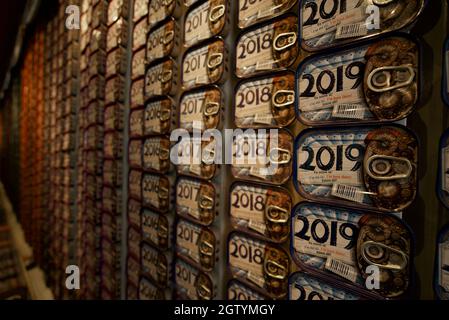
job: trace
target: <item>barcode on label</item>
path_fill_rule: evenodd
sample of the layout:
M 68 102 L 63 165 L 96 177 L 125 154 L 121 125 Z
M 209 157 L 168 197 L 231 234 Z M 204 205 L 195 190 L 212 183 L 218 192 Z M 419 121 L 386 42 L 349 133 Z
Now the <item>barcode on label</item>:
M 358 104 L 338 104 L 340 105 L 335 105 L 332 112 L 332 116 L 335 118 L 339 118 L 358 119 L 363 119 L 364 117 L 365 112 L 365 108 L 362 106 Z
M 332 259 L 327 259 L 325 266 L 325 269 L 334 273 L 350 281 L 355 282 L 356 282 L 358 272 L 357 271 L 355 267 L 340 261 Z
M 364 195 L 363 191 L 356 187 L 352 186 L 338 184 L 334 184 L 332 188 L 331 195 L 339 198 L 360 203 L 363 203 Z
M 337 26 L 336 34 L 335 37 L 336 39 L 340 39 L 356 37 L 367 35 L 368 31 L 366 27 L 365 22 L 361 23 L 357 23 L 345 25 L 341 25 Z

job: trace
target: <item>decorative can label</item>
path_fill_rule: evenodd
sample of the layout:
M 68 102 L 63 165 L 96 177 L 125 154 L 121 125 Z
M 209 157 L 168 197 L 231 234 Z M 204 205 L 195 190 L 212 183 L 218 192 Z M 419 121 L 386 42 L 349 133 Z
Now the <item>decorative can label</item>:
M 227 299 L 231 301 L 257 301 L 268 300 L 267 298 L 255 291 L 249 288 L 235 280 L 233 280 L 229 282 L 227 290 Z
M 190 132 L 194 129 L 194 125 L 196 125 L 196 129 L 204 130 L 209 129 L 214 129 L 218 127 L 220 121 L 222 106 L 222 97 L 221 90 L 215 86 L 210 88 L 204 89 L 186 94 L 181 98 L 179 120 L 180 128 L 186 129 Z
M 377 266 L 383 275 L 380 280 L 379 289 L 370 290 L 389 298 L 399 296 L 406 291 L 410 280 L 411 264 L 413 258 L 411 248 L 412 236 L 407 227 L 402 221 L 392 215 L 384 214 L 374 214 L 309 203 L 301 203 L 294 208 L 292 218 L 292 232 L 291 237 L 292 255 L 296 262 L 303 268 L 316 271 L 331 276 L 338 281 L 349 282 L 366 289 L 366 278 L 370 275 L 369 266 Z
M 172 110 L 174 107 L 171 100 L 168 98 L 163 98 L 163 99 L 150 102 L 146 105 L 144 117 L 144 131 L 145 135 L 169 134 L 171 126 Z
M 186 47 L 190 47 L 204 40 L 220 34 L 224 27 L 226 22 L 227 4 L 227 0 L 207 0 L 207 1 L 188 12 L 186 16 L 184 28 L 184 44 Z
M 336 287 L 329 283 L 328 281 L 324 282 L 317 278 L 301 272 L 297 272 L 290 276 L 289 293 L 289 300 L 309 301 L 316 300 L 359 300 L 362 298 L 357 295 Z
M 165 19 L 169 16 L 172 15 L 176 6 L 176 0 L 151 0 L 149 4 L 148 20 L 149 22 L 150 27 Z
M 182 70 L 182 83 L 184 90 L 187 90 L 195 88 L 199 86 L 216 83 L 220 81 L 224 73 L 225 59 L 225 48 L 224 41 L 220 39 L 217 39 L 208 44 L 187 52 L 183 59 Z
M 161 287 L 167 287 L 169 284 L 171 264 L 170 258 L 165 254 L 147 244 L 143 244 L 141 248 L 142 270 L 144 274 L 150 278 Z
M 179 220 L 176 229 L 176 250 L 177 254 L 201 267 L 206 271 L 210 271 L 214 268 L 215 262 L 215 256 L 217 248 L 216 245 L 216 239 L 214 233 L 210 230 L 204 227 L 183 220 Z
M 195 300 L 212 300 L 215 295 L 215 290 L 214 285 L 210 277 L 205 273 L 199 270 L 179 259 L 176 259 L 175 266 L 175 276 L 176 294 L 178 298 L 188 299 Z
M 410 1 L 403 0 L 397 1 L 373 0 L 334 0 L 330 1 L 326 0 L 302 0 L 300 6 L 300 12 L 302 24 L 300 28 L 303 49 L 313 51 L 320 50 L 359 40 L 364 38 L 371 37 L 387 32 L 401 29 L 411 24 L 418 16 L 424 7 L 424 0 Z M 380 21 L 376 21 L 376 17 L 380 18 Z
M 152 66 L 146 71 L 145 80 L 145 96 L 147 99 L 150 98 L 163 95 L 170 95 L 176 88 L 175 81 L 176 65 L 172 59 L 167 59 L 157 64 Z
M 142 194 L 143 202 L 144 206 L 162 213 L 166 213 L 170 209 L 171 197 L 170 198 L 171 189 L 170 182 L 168 178 L 164 176 L 149 174 L 144 174 L 142 181 Z
M 240 280 L 245 283 L 264 290 L 270 296 L 274 298 L 280 298 L 286 296 L 287 292 L 287 285 L 290 266 L 290 261 L 287 253 L 278 247 L 262 241 L 256 240 L 236 233 L 232 233 L 228 241 L 228 262 L 233 277 Z
M 179 178 L 176 189 L 176 213 L 181 216 L 191 219 L 193 219 L 197 222 L 203 225 L 209 225 L 213 223 L 215 217 L 216 199 L 216 193 L 215 188 L 211 183 L 203 181 L 184 178 Z
M 279 243 L 286 241 L 288 238 L 290 229 L 289 224 L 292 205 L 292 201 L 291 197 L 286 190 L 279 188 L 262 186 L 250 185 L 243 183 L 237 183 L 232 186 L 230 198 L 231 203 L 230 207 L 231 225 L 236 229 L 258 236 L 262 236 L 272 241 Z
M 298 70 L 298 114 L 301 121 L 308 125 L 315 125 L 370 121 L 397 121 L 407 116 L 413 111 L 418 99 L 419 61 L 419 54 L 417 46 L 414 42 L 404 37 L 393 37 L 378 41 L 365 46 L 348 49 L 331 54 L 317 56 L 304 62 Z
M 238 87 L 235 94 L 235 114 L 234 112 L 236 126 L 240 128 L 257 128 L 284 127 L 288 126 L 294 121 L 296 96 L 295 91 L 295 78 L 293 73 L 283 73 L 276 76 L 267 77 L 256 80 L 251 80 L 241 83 Z
M 275 21 L 253 30 L 244 33 L 238 38 L 236 53 L 236 75 L 240 78 L 246 78 L 263 72 L 274 71 L 289 67 L 297 58 L 299 53 L 298 38 L 297 29 L 298 31 L 298 22 L 296 16 L 288 16 Z
M 142 235 L 144 240 L 163 250 L 170 249 L 172 244 L 171 242 L 173 230 L 173 222 L 168 216 L 159 214 L 146 209 L 142 212 Z
M 165 23 L 158 28 L 151 31 L 148 37 L 146 49 L 146 55 L 147 63 L 150 63 L 158 59 L 163 58 L 169 56 L 172 52 L 174 48 L 177 37 L 176 31 L 177 33 L 176 23 L 174 19 L 170 19 Z
M 417 186 L 417 164 L 418 148 L 417 141 L 414 135 L 404 127 L 394 125 L 379 127 L 355 127 L 340 129 L 307 130 L 298 136 L 296 143 L 296 155 L 295 162 L 296 176 L 294 181 L 298 191 L 305 197 L 318 202 L 341 203 L 353 206 L 369 207 L 389 212 L 394 211 L 399 212 L 411 204 L 415 198 Z
M 284 13 L 294 6 L 297 0 L 261 0 L 257 1 L 249 0 L 239 0 L 238 23 L 239 28 L 245 28 L 255 24 L 259 22 L 264 21 Z
M 155 171 L 160 173 L 164 173 L 168 172 L 170 165 L 170 141 L 168 137 L 156 137 L 154 138 L 147 138 L 144 143 L 143 148 L 143 166 L 145 170 Z
M 240 135 L 234 137 L 232 153 L 232 166 L 231 170 L 234 177 L 238 179 L 248 180 L 252 180 L 280 185 L 287 181 L 291 175 L 292 169 L 293 139 L 288 131 L 275 129 L 277 130 L 261 130 L 246 132 Z

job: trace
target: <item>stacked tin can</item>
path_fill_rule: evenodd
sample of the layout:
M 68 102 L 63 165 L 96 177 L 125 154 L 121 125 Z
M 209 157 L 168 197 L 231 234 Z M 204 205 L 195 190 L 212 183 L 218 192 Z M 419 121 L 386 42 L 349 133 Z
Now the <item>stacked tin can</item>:
M 104 138 L 102 171 L 103 177 L 101 226 L 102 230 L 101 237 L 101 299 L 120 299 L 121 295 L 122 221 L 122 204 L 123 196 L 122 181 L 124 127 L 125 83 L 127 60 L 127 51 L 129 31 L 128 24 L 129 12 L 128 1 L 116 0 L 112 1 L 101 1 L 100 23 L 107 28 L 105 49 L 97 51 L 99 61 L 94 61 L 105 68 L 97 71 L 105 73 L 105 102 L 103 111 L 104 125 Z
M 182 92 L 177 97 L 179 102 L 176 109 L 178 127 L 185 136 L 173 149 L 174 157 L 178 159 L 176 167 L 178 178 L 176 184 L 176 207 L 177 221 L 176 228 L 175 292 L 174 299 L 200 299 L 204 300 L 223 299 L 224 281 L 226 277 L 225 254 L 225 240 L 228 224 L 225 214 L 226 196 L 228 168 L 215 161 L 222 152 L 220 141 L 212 135 L 201 135 L 206 131 L 217 132 L 226 127 L 224 114 L 226 103 L 230 102 L 225 94 L 232 86 L 229 78 L 230 58 L 228 50 L 232 42 L 228 32 L 231 26 L 230 3 L 224 0 L 208 1 L 183 1 L 183 15 L 180 20 L 182 39 L 182 51 L 180 67 Z M 197 153 L 195 148 L 200 148 L 201 152 Z
M 105 21 L 107 9 L 107 3 L 100 1 L 92 2 L 87 0 L 82 2 L 81 11 L 80 49 L 80 67 L 81 71 L 80 78 L 79 138 L 78 153 L 78 202 L 77 255 L 81 278 L 81 282 L 87 284 L 80 289 L 80 298 L 91 299 L 99 297 L 102 291 L 100 287 L 101 283 L 101 258 L 102 212 L 103 180 L 104 142 L 105 76 L 106 47 L 107 27 Z
M 291 256 L 300 271 L 290 276 L 290 299 L 300 300 L 317 299 L 392 299 L 406 296 L 413 283 L 414 235 L 402 217 L 402 213 L 413 201 L 417 193 L 418 143 L 416 136 L 404 126 L 392 122 L 403 121 L 419 104 L 421 77 L 421 52 L 417 40 L 405 33 L 385 33 L 399 30 L 408 31 L 425 5 L 424 0 L 413 3 L 404 2 L 401 7 L 379 1 L 361 3 L 337 1 L 327 6 L 324 1 L 300 1 L 300 36 L 302 49 L 313 54 L 302 61 L 296 72 L 296 114 L 301 123 L 312 128 L 301 130 L 295 141 L 294 185 L 301 198 L 308 201 L 296 204 L 291 217 Z

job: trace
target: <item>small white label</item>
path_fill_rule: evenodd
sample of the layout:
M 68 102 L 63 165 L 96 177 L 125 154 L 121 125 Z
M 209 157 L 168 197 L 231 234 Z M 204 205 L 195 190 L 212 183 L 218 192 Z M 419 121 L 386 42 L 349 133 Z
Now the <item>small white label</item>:
M 336 197 L 355 202 L 362 203 L 363 203 L 364 197 L 364 192 L 360 189 L 358 187 L 346 185 L 338 184 L 334 184 L 332 187 L 331 195 Z
M 368 34 L 368 31 L 365 22 L 361 22 L 363 23 L 357 23 L 345 25 L 339 25 L 337 28 L 335 39 L 339 39 L 352 38 L 357 37 L 364 36 Z
M 349 265 L 345 263 L 331 258 L 326 260 L 325 269 L 330 271 L 352 282 L 356 282 L 357 277 L 358 273 L 356 268 L 353 266 Z
M 369 109 L 364 105 L 358 104 L 339 104 L 334 106 L 334 108 L 332 112 L 332 116 L 335 118 L 356 119 L 364 119 L 365 112 Z

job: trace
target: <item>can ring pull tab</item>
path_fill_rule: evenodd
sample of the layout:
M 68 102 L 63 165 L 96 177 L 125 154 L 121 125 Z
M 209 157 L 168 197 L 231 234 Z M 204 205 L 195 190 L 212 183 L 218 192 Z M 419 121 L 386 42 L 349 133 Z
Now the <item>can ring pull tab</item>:
M 378 155 L 374 155 L 367 160 L 364 165 L 365 172 L 372 178 L 377 180 L 386 181 L 392 180 L 403 179 L 407 178 L 411 175 L 413 168 L 411 163 L 409 159 L 390 156 Z M 387 175 L 393 171 L 394 175 Z
M 297 39 L 297 35 L 296 32 L 285 32 L 287 33 L 282 33 L 277 36 L 276 37 L 273 42 L 273 46 L 274 50 L 278 51 L 282 51 L 292 46 L 296 43 Z
M 170 119 L 171 115 L 171 114 L 170 110 L 166 109 L 161 111 L 160 112 L 160 120 L 163 121 L 168 121 Z
M 415 71 L 412 66 L 404 65 L 402 66 L 394 66 L 380 67 L 372 70 L 368 76 L 367 80 L 367 84 L 370 90 L 379 93 L 385 92 L 393 90 L 410 85 L 413 81 L 415 77 Z M 394 71 L 396 85 L 391 85 Z
M 280 148 L 274 148 L 270 150 L 269 159 L 270 157 L 270 163 L 273 164 L 279 165 L 288 164 L 291 160 L 291 155 L 289 150 Z
M 163 38 L 162 36 L 160 41 L 162 43 L 160 44 L 167 45 L 173 41 L 174 40 L 174 36 L 175 34 L 173 30 L 168 32 L 167 32 Z
M 379 6 L 384 6 L 396 1 L 398 0 L 373 0 L 373 4 Z
M 159 189 L 159 193 L 158 195 L 159 199 L 164 199 L 164 200 L 169 198 L 169 192 L 167 188 L 162 187 L 160 188 Z
M 199 201 L 199 207 L 204 210 L 211 210 L 213 207 L 214 200 L 210 197 L 203 195 L 201 195 Z
M 266 216 L 267 220 L 273 223 L 276 223 L 283 224 L 288 222 L 288 211 L 285 209 L 278 206 L 270 205 L 269 207 L 268 205 L 266 212 Z
M 218 114 L 220 107 L 219 103 L 214 102 L 210 101 L 206 101 L 205 104 L 204 112 L 204 116 L 209 117 L 216 116 L 214 115 Z
M 266 259 L 264 262 L 264 270 L 266 274 L 270 277 L 275 279 L 284 280 L 287 276 L 287 272 L 286 268 L 277 262 L 270 259 Z
M 210 9 L 209 16 L 209 21 L 212 23 L 216 23 L 225 13 L 225 5 L 219 5 Z
M 204 284 L 200 284 L 198 285 L 196 290 L 199 297 L 204 300 L 210 300 L 211 298 L 212 293 L 210 289 Z
M 363 259 L 369 264 L 374 265 L 380 268 L 391 270 L 399 271 L 405 269 L 408 263 L 408 255 L 403 252 L 399 250 L 378 242 L 372 241 L 368 241 L 363 243 L 361 247 L 361 254 Z M 390 263 L 390 258 L 387 264 L 380 264 L 371 260 L 381 258 L 387 254 L 389 255 L 394 254 L 395 256 L 395 261 Z
M 172 77 L 172 70 L 169 70 L 164 72 L 159 76 L 159 80 L 164 84 L 170 81 L 171 81 Z
M 161 148 L 160 150 L 159 157 L 160 160 L 165 161 L 169 160 L 170 152 L 168 149 Z
M 273 95 L 272 100 L 272 104 L 277 108 L 283 108 L 288 106 L 294 103 L 295 99 L 295 92 L 291 90 L 279 90 Z
M 168 228 L 165 227 L 165 226 L 160 223 L 158 223 L 158 228 L 157 232 L 159 237 L 163 238 L 167 238 L 168 236 Z
M 207 64 L 208 69 L 212 69 L 216 68 L 222 64 L 223 60 L 223 54 L 221 53 L 214 53 L 210 55 L 209 55 L 208 59 Z
M 214 248 L 213 244 L 212 244 L 207 241 L 201 241 L 199 249 L 201 254 L 202 254 L 209 257 L 213 256 L 214 252 Z

